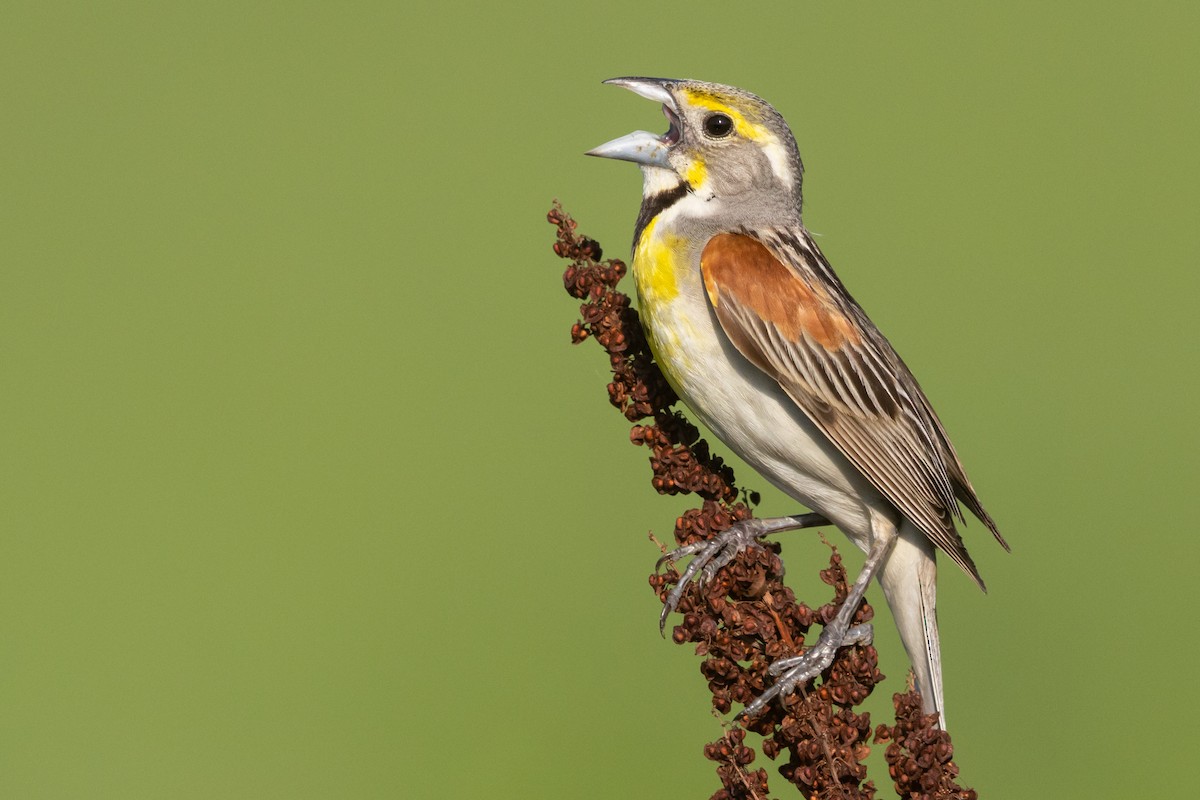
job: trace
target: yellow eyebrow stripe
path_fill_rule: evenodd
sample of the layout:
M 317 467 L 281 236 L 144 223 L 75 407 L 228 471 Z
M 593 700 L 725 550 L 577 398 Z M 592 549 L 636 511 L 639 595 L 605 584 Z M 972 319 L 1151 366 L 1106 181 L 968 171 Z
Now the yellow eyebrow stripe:
M 729 116 L 734 122 L 737 133 L 746 139 L 755 140 L 774 140 L 773 135 L 764 127 L 747 120 L 745 116 L 713 94 L 695 89 L 689 88 L 683 91 L 691 104 L 706 109 L 723 113 Z

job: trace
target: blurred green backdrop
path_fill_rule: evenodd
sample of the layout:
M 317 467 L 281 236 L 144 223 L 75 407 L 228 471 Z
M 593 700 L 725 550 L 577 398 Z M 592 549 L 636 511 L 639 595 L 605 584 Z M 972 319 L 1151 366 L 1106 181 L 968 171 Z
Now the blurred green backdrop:
M 719 786 L 700 748 L 719 733 L 694 655 L 657 637 L 647 529 L 665 537 L 686 499 L 661 499 L 649 489 L 646 459 L 604 397 L 605 361 L 594 345 L 568 345 L 576 305 L 562 292 L 545 212 L 556 195 L 612 255 L 625 256 L 641 188 L 636 168 L 582 157 L 583 150 L 633 129 L 664 125 L 654 106 L 599 81 L 625 73 L 693 77 L 740 85 L 766 97 L 791 121 L 806 162 L 807 221 L 843 278 L 920 376 L 1015 552 L 1008 557 L 974 526 L 966 534 L 992 592 L 983 597 L 954 569 L 943 569 L 941 605 L 949 713 L 964 779 L 985 797 L 1140 797 L 1187 791 L 1197 744 L 1194 614 L 1197 366 L 1196 342 L 1199 20 L 1196 4 L 676 4 L 256 3 L 9 3 L 0 13 L 0 796 L 16 798 L 706 797 Z M 818 602 L 822 547 L 802 533 L 785 541 L 790 580 Z M 870 708 L 885 716 L 907 665 L 881 608 L 884 683 Z M 778 493 L 764 491 L 764 514 L 794 510 Z M 794 796 L 771 768 L 776 795 Z

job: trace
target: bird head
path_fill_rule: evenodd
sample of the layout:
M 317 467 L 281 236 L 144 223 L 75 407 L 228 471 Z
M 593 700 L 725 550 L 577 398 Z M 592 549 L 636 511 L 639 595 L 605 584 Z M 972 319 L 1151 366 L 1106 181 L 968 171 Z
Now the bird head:
M 588 155 L 625 160 L 639 164 L 644 171 L 646 196 L 684 188 L 705 200 L 723 203 L 752 194 L 758 200 L 773 198 L 798 211 L 801 192 L 802 166 L 794 137 L 781 115 L 761 98 L 737 88 L 699 81 L 636 77 L 605 80 L 660 103 L 670 127 L 662 136 L 639 130 L 588 151 Z

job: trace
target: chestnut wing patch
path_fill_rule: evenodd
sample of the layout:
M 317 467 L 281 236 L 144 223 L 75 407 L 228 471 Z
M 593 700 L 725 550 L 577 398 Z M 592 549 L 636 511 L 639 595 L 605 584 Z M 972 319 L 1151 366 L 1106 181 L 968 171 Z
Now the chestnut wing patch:
M 849 341 L 857 344 L 861 340 L 852 322 L 831 303 L 827 294 L 797 278 L 796 274 L 781 262 L 758 240 L 742 234 L 719 234 L 710 240 L 702 254 L 702 267 L 705 286 L 714 307 L 718 307 L 722 292 L 730 297 L 732 302 L 747 306 L 766 322 L 775 326 L 780 335 L 793 342 L 799 342 L 803 333 L 825 348 L 836 348 Z
M 775 379 L 797 405 L 878 490 L 982 586 L 982 581 L 953 524 L 952 514 L 959 514 L 952 480 L 931 409 L 917 385 L 894 352 L 839 285 L 822 278 L 823 270 L 805 260 L 819 255 L 770 248 L 762 240 L 746 234 L 725 233 L 713 237 L 702 252 L 701 265 L 706 291 L 724 332 L 749 361 Z

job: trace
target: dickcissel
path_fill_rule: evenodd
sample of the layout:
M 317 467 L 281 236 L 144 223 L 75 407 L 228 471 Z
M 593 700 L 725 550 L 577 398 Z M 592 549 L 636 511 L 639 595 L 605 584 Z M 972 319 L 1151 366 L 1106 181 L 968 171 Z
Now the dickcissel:
M 983 508 L 938 417 L 911 372 L 836 275 L 802 222 L 802 166 L 794 136 L 779 113 L 759 97 L 734 87 L 691 80 L 626 77 L 607 81 L 661 104 L 670 126 L 662 136 L 640 130 L 595 148 L 588 155 L 632 161 L 642 167 L 643 201 L 635 228 L 632 267 L 643 325 L 656 360 L 681 399 L 712 432 L 766 479 L 814 513 L 742 523 L 713 543 L 677 550 L 668 557 L 695 556 L 662 616 L 672 610 L 686 581 L 700 570 L 708 576 L 763 534 L 832 522 L 868 555 L 846 601 L 811 649 L 773 665 L 776 684 L 742 712 L 755 715 L 771 699 L 824 671 L 841 645 L 864 639 L 871 632 L 850 624 L 870 579 L 877 576 L 913 668 L 926 713 L 944 714 L 940 645 L 936 617 L 936 550 L 942 549 L 983 589 L 983 582 L 956 529 L 960 500 L 1008 548 L 992 519 Z

